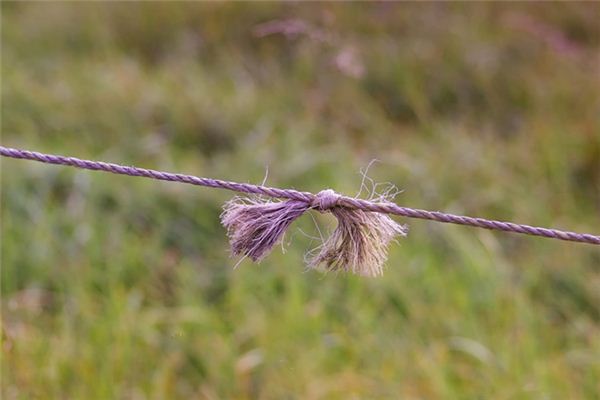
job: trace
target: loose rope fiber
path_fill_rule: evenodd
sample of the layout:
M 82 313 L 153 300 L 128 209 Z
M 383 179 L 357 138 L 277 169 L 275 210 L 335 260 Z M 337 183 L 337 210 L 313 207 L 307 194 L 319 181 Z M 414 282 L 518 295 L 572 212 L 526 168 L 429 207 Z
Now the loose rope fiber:
M 235 198 L 225 204 L 221 220 L 227 230 L 233 255 L 241 255 L 249 257 L 256 262 L 266 256 L 276 244 L 280 242 L 288 227 L 299 217 L 311 209 L 332 214 L 338 221 L 337 228 L 308 259 L 309 268 L 317 268 L 323 264 L 328 271 L 345 271 L 366 276 L 382 275 L 388 245 L 397 236 L 406 236 L 406 228 L 389 218 L 389 214 L 434 221 L 544 237 L 568 241 L 600 245 L 600 236 L 507 222 L 404 207 L 388 201 L 372 201 L 340 195 L 328 188 L 316 194 L 306 192 L 173 173 L 103 162 L 86 160 L 0 146 L 0 156 L 37 161 L 42 163 L 72 166 L 78 168 L 120 174 L 229 190 L 252 195 L 259 195 L 286 200 L 273 202 L 259 198 Z

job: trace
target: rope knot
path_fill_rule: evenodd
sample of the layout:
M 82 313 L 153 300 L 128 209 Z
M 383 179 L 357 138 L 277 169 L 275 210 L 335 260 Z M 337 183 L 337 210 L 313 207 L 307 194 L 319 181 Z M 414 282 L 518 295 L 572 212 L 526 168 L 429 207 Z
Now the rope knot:
M 313 207 L 319 211 L 323 212 L 328 210 L 338 205 L 338 202 L 341 196 L 331 189 L 327 189 L 319 192 L 315 197 L 312 203 L 312 207 Z

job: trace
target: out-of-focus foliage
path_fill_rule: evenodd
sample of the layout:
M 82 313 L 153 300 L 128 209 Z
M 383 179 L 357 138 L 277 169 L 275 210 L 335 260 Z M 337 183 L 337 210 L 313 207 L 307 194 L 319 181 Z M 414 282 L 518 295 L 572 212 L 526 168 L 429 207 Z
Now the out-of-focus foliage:
M 391 182 L 405 190 L 395 200 L 405 205 L 598 233 L 600 229 L 600 4 L 558 4 L 357 4 L 65 3 L 2 3 L 2 141 L 4 145 L 240 181 L 261 182 L 268 168 L 268 184 L 314 191 L 329 187 L 353 195 L 361 185 L 359 170 L 378 158 L 368 172 L 375 182 Z M 244 259 L 235 271 L 219 221 L 220 206 L 231 193 L 2 159 L 2 399 L 48 398 L 101 399 L 208 398 L 341 398 L 518 398 L 593 399 L 600 395 L 600 251 L 587 246 L 410 220 L 410 235 L 392 248 L 385 277 L 376 280 L 304 271 L 303 253 L 318 243 L 310 238 L 333 227 L 328 216 L 303 217 L 286 238 L 285 254 L 278 250 L 258 266 Z

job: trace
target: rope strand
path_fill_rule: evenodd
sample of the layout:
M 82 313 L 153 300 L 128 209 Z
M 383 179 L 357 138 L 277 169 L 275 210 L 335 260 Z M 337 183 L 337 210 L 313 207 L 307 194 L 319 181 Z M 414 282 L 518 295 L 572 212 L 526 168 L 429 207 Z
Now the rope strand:
M 159 180 L 178 182 L 207 187 L 225 189 L 237 192 L 269 196 L 269 197 L 292 200 L 308 203 L 313 209 L 324 203 L 319 196 L 309 192 L 304 192 L 291 189 L 283 189 L 245 183 L 240 183 L 228 181 L 160 171 L 116 164 L 41 153 L 37 152 L 0 146 L 0 155 L 11 158 L 31 160 L 49 164 L 65 165 L 83 169 L 108 172 L 123 175 L 144 177 Z M 402 207 L 390 202 L 374 202 L 335 194 L 335 201 L 329 202 L 329 207 L 341 206 L 350 209 L 422 219 L 434 221 L 530 235 L 569 241 L 600 245 L 600 236 L 526 225 L 509 222 L 492 220 L 433 211 Z

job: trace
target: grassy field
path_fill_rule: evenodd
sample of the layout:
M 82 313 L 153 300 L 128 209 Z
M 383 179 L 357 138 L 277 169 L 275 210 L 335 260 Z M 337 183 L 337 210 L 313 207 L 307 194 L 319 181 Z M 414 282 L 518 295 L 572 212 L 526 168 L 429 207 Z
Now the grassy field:
M 268 171 L 267 184 L 313 191 L 328 187 L 353 196 L 361 185 L 360 171 L 376 158 L 368 173 L 375 182 L 392 182 L 404 191 L 395 200 L 404 205 L 600 234 L 600 3 L 550 4 L 234 3 L 2 3 L 2 145 L 258 184 Z M 600 399 L 600 249 L 590 246 L 412 220 L 409 236 L 392 246 L 384 277 L 371 279 L 305 270 L 304 253 L 317 245 L 315 221 L 307 215 L 294 224 L 286 238 L 285 254 L 279 249 L 258 265 L 230 258 L 224 229 L 219 224 L 220 207 L 232 193 L 3 159 L 1 191 L 2 399 Z M 332 217 L 313 215 L 321 231 L 334 229 Z

